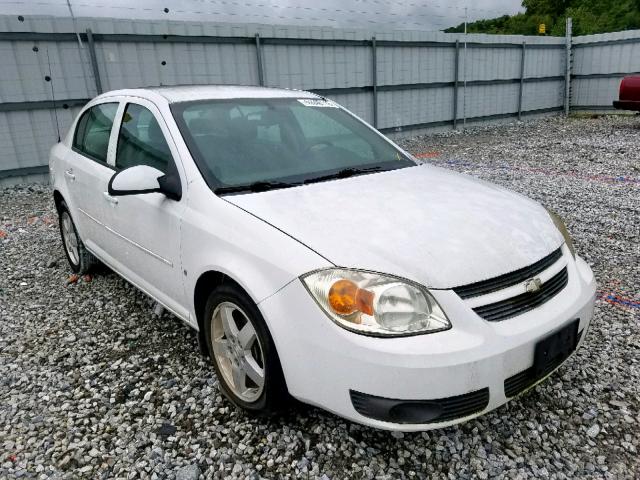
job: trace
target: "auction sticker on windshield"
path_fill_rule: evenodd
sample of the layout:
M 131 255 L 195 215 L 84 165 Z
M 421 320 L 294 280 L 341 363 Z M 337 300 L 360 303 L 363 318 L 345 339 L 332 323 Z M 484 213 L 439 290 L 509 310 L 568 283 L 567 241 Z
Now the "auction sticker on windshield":
M 329 100 L 323 99 L 298 99 L 299 102 L 304 105 L 310 107 L 327 107 L 338 108 L 337 104 Z

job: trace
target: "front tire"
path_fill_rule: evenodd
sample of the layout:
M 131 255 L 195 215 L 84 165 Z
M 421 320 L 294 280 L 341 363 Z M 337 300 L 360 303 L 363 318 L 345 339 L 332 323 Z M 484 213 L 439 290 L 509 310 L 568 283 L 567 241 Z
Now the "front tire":
M 64 201 L 60 203 L 58 214 L 60 230 L 63 246 L 68 262 L 73 272 L 80 275 L 88 273 L 98 262 L 97 258 L 87 250 L 79 236 L 66 203 Z
M 237 286 L 230 284 L 223 284 L 210 294 L 205 309 L 205 335 L 210 357 L 218 378 L 223 394 L 236 406 L 252 413 L 264 415 L 272 415 L 279 412 L 287 403 L 289 397 L 275 346 L 260 311 L 248 295 Z

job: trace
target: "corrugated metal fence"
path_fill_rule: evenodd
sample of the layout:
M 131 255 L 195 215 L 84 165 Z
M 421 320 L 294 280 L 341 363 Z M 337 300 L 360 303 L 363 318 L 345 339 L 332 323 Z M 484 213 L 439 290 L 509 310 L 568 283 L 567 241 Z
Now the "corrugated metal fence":
M 387 134 L 419 134 L 427 129 L 502 118 L 561 111 L 565 97 L 566 52 L 564 38 L 474 35 L 463 36 L 436 32 L 368 32 L 363 30 L 155 21 L 128 21 L 104 19 L 78 19 L 75 27 L 70 19 L 47 17 L 22 18 L 0 15 L 0 178 L 46 173 L 47 152 L 58 136 L 56 124 L 64 133 L 81 106 L 100 91 L 149 85 L 194 84 L 237 84 L 273 86 L 311 90 L 336 100 Z
M 592 110 L 610 110 L 613 99 L 616 99 L 620 82 L 623 76 L 631 74 L 640 74 L 640 30 L 604 34 L 574 37 L 572 53 L 572 85 L 571 104 L 573 109 Z

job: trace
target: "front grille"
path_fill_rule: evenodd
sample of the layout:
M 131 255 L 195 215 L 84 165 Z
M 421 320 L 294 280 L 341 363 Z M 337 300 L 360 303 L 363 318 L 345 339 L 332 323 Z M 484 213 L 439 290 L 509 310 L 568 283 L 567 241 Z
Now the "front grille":
M 432 400 L 397 400 L 374 396 L 351 390 L 350 394 L 353 406 L 357 412 L 366 417 L 393 423 L 409 424 L 440 423 L 468 416 L 486 409 L 489 402 L 489 388 L 484 388 L 462 395 Z
M 483 318 L 488 321 L 501 321 L 524 313 L 534 309 L 548 301 L 562 290 L 567 285 L 568 279 L 568 275 L 566 267 L 542 285 L 538 291 L 531 293 L 527 292 L 508 299 L 474 308 L 473 311 Z
M 508 397 L 514 397 L 550 373 L 566 360 L 566 357 L 557 359 L 557 361 L 547 365 L 544 371 L 537 375 L 536 376 L 534 365 L 529 368 L 510 377 L 504 381 L 504 385 L 505 395 Z M 579 342 L 582 336 L 584 329 L 578 333 L 577 343 Z
M 535 263 L 527 267 L 486 280 L 454 288 L 454 292 L 464 299 L 470 298 L 494 292 L 522 282 L 535 276 L 546 269 L 562 257 L 562 252 L 560 247 L 549 255 Z

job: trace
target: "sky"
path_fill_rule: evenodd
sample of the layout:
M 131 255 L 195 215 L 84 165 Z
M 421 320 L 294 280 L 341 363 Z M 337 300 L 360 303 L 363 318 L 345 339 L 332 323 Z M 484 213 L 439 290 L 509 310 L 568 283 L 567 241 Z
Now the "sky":
M 464 22 L 466 6 L 468 21 L 515 13 L 522 10 L 520 0 L 373 0 L 184 0 L 180 1 L 160 0 L 0 0 L 0 15 L 45 15 L 70 16 L 69 3 L 76 17 L 96 16 L 135 19 L 167 19 L 176 20 L 321 26 L 435 31 Z

